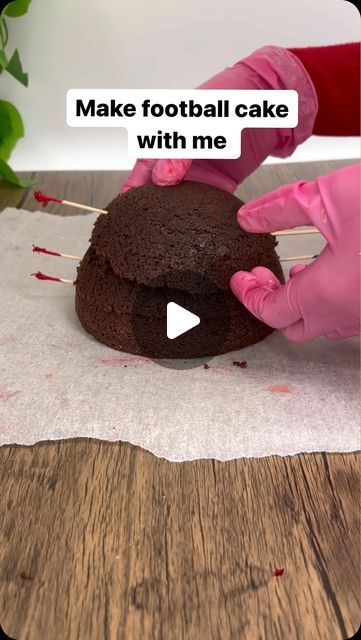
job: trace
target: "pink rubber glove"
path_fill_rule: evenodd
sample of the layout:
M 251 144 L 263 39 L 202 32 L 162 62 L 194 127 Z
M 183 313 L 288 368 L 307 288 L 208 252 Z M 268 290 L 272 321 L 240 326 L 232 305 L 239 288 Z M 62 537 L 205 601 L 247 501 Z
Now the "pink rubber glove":
M 242 133 L 241 157 L 232 160 L 152 160 L 145 159 L 137 161 L 130 175 L 121 188 L 121 194 L 131 188 L 152 182 L 160 186 L 174 185 L 184 179 L 206 183 L 231 192 L 270 155 L 281 157 L 286 157 L 292 154 L 296 147 L 311 135 L 318 107 L 316 93 L 309 76 L 299 59 L 287 50 L 279 47 L 269 46 L 256 51 L 230 68 L 224 70 L 199 87 L 201 89 L 242 89 L 246 90 L 263 89 L 295 89 L 299 95 L 299 125 L 293 129 L 245 129 Z
M 256 267 L 251 273 L 241 271 L 234 274 L 231 279 L 231 289 L 238 299 L 258 318 L 267 324 L 280 330 L 292 342 L 302 342 L 323 335 L 332 338 L 349 337 L 360 333 L 360 168 L 358 163 L 309 182 L 299 182 L 284 186 L 243 206 L 238 212 L 238 223 L 249 232 L 269 232 L 305 225 L 316 226 L 328 242 L 318 258 L 308 265 L 295 265 L 291 271 L 289 279 L 283 286 L 270 270 L 264 267 Z

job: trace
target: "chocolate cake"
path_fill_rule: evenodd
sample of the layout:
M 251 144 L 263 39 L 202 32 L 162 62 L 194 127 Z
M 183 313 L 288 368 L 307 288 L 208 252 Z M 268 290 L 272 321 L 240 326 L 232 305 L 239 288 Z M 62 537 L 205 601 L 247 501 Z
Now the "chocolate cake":
M 275 252 L 275 238 L 267 234 L 250 234 L 241 229 L 236 220 L 236 212 L 242 204 L 238 198 L 217 188 L 194 182 L 184 182 L 176 186 L 163 188 L 149 185 L 131 190 L 111 201 L 107 208 L 108 214 L 99 216 L 94 226 L 90 245 L 78 269 L 76 284 L 76 310 L 83 327 L 98 340 L 118 350 L 160 358 L 190 358 L 210 356 L 248 346 L 266 337 L 273 330 L 252 316 L 233 295 L 229 287 L 229 279 L 236 270 L 249 270 L 258 265 L 268 266 L 282 282 L 283 276 L 279 260 Z M 173 340 L 166 339 L 166 307 L 171 300 L 202 318 L 200 325 Z

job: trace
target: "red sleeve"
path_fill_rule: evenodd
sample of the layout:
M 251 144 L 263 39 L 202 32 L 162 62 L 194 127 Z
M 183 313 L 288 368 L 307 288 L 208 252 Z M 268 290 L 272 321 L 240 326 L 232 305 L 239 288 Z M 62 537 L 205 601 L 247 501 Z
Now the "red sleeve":
M 317 94 L 319 106 L 313 132 L 317 135 L 360 135 L 360 43 L 354 43 L 327 46 L 289 49 L 301 62 L 311 78 Z

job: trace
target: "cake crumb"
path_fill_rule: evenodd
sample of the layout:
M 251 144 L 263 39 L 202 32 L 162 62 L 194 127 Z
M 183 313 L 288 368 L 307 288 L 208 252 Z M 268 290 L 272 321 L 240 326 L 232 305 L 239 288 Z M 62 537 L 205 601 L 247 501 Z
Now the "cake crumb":
M 247 361 L 243 360 L 244 361 L 233 361 L 232 364 L 237 367 L 244 369 L 246 368 L 248 364 Z

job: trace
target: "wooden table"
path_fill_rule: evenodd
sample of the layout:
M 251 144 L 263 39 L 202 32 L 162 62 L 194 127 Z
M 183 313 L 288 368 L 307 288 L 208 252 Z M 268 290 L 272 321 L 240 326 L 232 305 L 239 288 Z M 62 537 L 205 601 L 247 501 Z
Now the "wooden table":
M 236 460 L 224 463 L 208 460 L 173 464 L 129 444 L 76 439 L 27 447 L 7 446 L 0 449 L 1 523 L 0 570 L 0 623 L 9 635 L 18 640 L 174 640 L 317 640 L 342 640 L 353 635 L 360 623 L 360 484 L 358 454 L 320 454 Z M 122 177 L 117 173 L 93 172 L 34 172 L 37 187 L 46 192 L 97 206 L 104 206 L 116 192 Z M 264 166 L 238 190 L 244 201 L 286 182 L 302 178 L 310 179 L 347 162 Z M 39 208 L 31 193 L 2 185 L 0 192 L 0 209 L 8 205 L 33 209 Z M 63 215 L 72 215 L 74 211 L 55 204 L 48 209 Z M 283 576 L 275 577 L 273 571 L 284 568 Z

